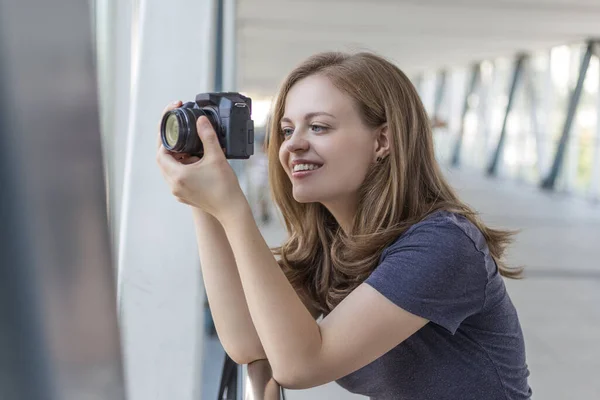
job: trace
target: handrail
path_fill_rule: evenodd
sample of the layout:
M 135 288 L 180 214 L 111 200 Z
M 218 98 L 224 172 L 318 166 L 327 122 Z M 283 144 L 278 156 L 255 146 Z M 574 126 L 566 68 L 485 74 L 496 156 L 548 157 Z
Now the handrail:
M 244 381 L 244 400 L 280 400 L 281 398 L 280 394 L 281 389 L 278 383 L 273 379 L 272 370 L 268 360 L 264 359 L 255 361 L 244 367 L 246 373 Z
M 218 397 L 218 400 L 284 400 L 285 398 L 279 385 L 273 378 L 272 371 L 268 360 L 258 360 L 246 365 L 237 365 L 226 353 Z

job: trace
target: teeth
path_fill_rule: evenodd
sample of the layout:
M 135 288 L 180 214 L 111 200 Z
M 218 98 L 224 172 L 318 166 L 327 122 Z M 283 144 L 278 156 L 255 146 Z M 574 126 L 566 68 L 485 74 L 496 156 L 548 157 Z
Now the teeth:
M 320 166 L 313 164 L 299 164 L 294 166 L 293 171 L 294 172 L 308 170 L 315 170 L 319 168 L 320 168 Z

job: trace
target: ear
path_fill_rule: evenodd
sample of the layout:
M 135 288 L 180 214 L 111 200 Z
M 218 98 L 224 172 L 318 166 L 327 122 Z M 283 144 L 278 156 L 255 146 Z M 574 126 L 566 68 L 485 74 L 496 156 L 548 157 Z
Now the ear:
M 391 142 L 390 133 L 387 123 L 379 127 L 375 132 L 375 140 L 374 144 L 375 158 L 384 158 L 389 155 Z

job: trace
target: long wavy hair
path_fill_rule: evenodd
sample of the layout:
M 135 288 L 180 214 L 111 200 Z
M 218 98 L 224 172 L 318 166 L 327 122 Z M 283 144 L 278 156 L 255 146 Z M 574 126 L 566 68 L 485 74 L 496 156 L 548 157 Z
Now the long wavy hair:
M 428 117 L 416 90 L 405 74 L 388 60 L 371 53 L 350 54 L 335 52 L 326 52 L 312 56 L 292 71 L 284 81 L 274 102 L 268 127 L 269 182 L 273 201 L 280 208 L 289 237 L 282 245 L 272 250 L 290 283 L 321 313 L 327 314 L 370 275 L 377 265 L 382 251 L 411 226 L 438 210 L 445 210 L 465 216 L 483 233 L 491 254 L 504 277 L 519 278 L 523 269 L 508 268 L 503 258 L 506 246 L 511 242 L 514 232 L 489 228 L 484 224 L 474 211 L 459 199 L 444 177 L 434 155 L 433 138 Z M 360 200 L 351 231 L 344 233 L 330 212 L 321 203 L 300 203 L 293 199 L 291 182 L 279 161 L 279 150 L 284 140 L 280 125 L 288 92 L 297 81 L 314 74 L 325 76 L 341 91 L 352 98 L 362 119 L 367 126 L 374 128 L 387 124 L 390 142 L 390 153 L 383 161 L 372 165 L 360 189 Z

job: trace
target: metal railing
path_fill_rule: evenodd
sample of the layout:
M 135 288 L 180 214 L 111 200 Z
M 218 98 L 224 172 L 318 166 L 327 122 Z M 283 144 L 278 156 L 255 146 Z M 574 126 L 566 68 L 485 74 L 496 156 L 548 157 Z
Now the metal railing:
M 229 356 L 225 355 L 225 359 L 218 396 L 218 400 L 285 400 L 285 394 L 283 390 L 273 378 L 271 367 L 267 360 L 258 360 L 247 365 L 237 365 Z

